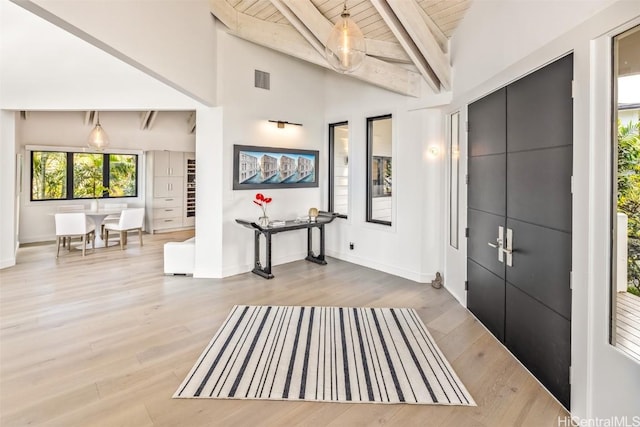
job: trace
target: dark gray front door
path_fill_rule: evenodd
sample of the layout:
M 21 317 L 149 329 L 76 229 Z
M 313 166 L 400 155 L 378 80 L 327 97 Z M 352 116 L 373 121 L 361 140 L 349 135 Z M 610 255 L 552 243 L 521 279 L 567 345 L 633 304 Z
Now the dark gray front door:
M 568 408 L 570 399 L 569 383 L 571 298 L 570 282 L 571 260 L 571 190 L 572 158 L 572 96 L 573 56 L 569 55 L 469 105 L 468 259 L 468 307 L 509 350 Z

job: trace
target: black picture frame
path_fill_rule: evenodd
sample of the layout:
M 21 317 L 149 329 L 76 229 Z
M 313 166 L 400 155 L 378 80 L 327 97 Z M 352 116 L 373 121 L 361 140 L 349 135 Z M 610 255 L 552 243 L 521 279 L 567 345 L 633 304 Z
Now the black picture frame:
M 233 190 L 273 189 L 280 188 L 307 188 L 319 186 L 319 150 L 311 150 L 242 145 L 234 145 L 233 156 Z

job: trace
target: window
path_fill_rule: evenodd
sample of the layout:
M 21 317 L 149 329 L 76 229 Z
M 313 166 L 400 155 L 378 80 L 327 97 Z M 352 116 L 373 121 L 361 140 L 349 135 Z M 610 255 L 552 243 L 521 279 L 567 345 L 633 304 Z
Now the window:
M 367 118 L 367 221 L 387 225 L 392 225 L 392 172 L 393 168 L 392 149 L 392 115 L 386 115 Z
M 32 175 L 31 200 L 44 200 L 67 199 L 67 155 L 63 152 L 32 152 Z
M 640 77 L 640 65 L 637 53 L 640 48 L 640 25 L 613 38 L 614 62 L 613 85 L 616 90 L 612 91 L 614 99 L 613 121 L 612 180 L 612 234 L 611 327 L 610 335 L 611 343 L 630 356 L 640 360 L 640 327 L 637 320 L 640 316 Z
M 459 147 L 459 112 L 455 112 L 450 117 L 450 131 L 449 135 L 450 141 L 450 166 L 449 170 L 450 174 L 450 186 L 449 197 L 450 219 L 449 223 L 450 233 L 450 246 L 457 249 L 458 247 L 459 210 L 459 183 L 458 179 L 459 173 L 459 158 L 460 154 Z
M 137 197 L 138 155 L 134 154 L 108 154 L 75 152 L 31 151 L 32 170 L 31 189 L 31 201 L 97 198 Z
M 348 122 L 332 123 L 329 127 L 329 202 L 328 211 L 338 213 L 338 217 L 347 218 L 349 207 L 349 196 L 348 151 L 349 147 Z

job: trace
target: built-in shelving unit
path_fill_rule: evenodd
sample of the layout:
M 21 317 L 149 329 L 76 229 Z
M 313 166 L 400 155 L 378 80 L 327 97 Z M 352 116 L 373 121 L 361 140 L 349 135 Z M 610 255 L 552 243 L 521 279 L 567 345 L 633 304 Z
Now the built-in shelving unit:
M 196 163 L 195 158 L 191 158 L 187 157 L 186 162 L 187 171 L 186 174 L 186 219 L 195 218 L 196 214 Z

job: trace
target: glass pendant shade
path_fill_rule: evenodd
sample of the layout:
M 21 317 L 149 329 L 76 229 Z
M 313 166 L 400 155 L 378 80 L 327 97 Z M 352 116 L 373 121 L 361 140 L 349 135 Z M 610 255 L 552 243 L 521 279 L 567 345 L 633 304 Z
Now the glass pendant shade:
M 365 39 L 360 29 L 350 17 L 346 7 L 334 27 L 325 46 L 325 51 L 328 62 L 336 71 L 343 73 L 352 73 L 361 65 L 364 60 L 366 53 Z
M 106 133 L 100 124 L 99 117 L 96 125 L 89 135 L 88 142 L 88 146 L 97 150 L 102 150 L 109 145 L 109 139 Z

